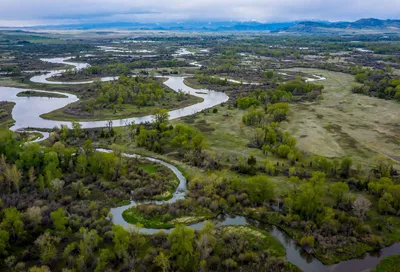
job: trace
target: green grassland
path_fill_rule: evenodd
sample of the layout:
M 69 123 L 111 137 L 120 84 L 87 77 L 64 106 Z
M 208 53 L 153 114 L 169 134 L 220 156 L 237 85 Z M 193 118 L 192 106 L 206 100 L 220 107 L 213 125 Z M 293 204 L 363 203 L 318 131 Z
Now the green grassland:
M 315 102 L 292 103 L 290 109 L 288 121 L 281 126 L 297 138 L 297 146 L 302 150 L 310 153 L 317 154 L 332 158 L 337 157 L 351 156 L 355 160 L 363 164 L 370 164 L 372 159 L 378 154 L 382 154 L 394 160 L 400 161 L 399 155 L 400 151 L 400 107 L 399 103 L 351 93 L 350 88 L 355 83 L 353 75 L 323 70 L 298 68 L 289 71 L 300 71 L 325 76 L 326 80 L 317 82 L 324 85 L 323 99 Z

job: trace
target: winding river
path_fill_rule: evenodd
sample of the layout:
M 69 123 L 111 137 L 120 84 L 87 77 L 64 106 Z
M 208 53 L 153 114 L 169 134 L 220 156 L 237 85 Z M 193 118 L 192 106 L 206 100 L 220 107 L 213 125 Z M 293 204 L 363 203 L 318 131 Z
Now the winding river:
M 71 126 L 71 122 L 42 119 L 40 115 L 63 107 L 79 100 L 75 95 L 64 93 L 59 93 L 66 95 L 67 98 L 24 97 L 17 97 L 17 93 L 27 90 L 25 89 L 6 87 L 0 87 L 0 101 L 10 101 L 16 103 L 12 113 L 16 124 L 10 129 L 17 130 L 29 127 L 38 128 L 45 128 L 49 129 L 63 125 Z M 182 91 L 203 99 L 203 102 L 179 109 L 169 111 L 170 119 L 175 119 L 190 115 L 215 106 L 228 101 L 229 97 L 225 93 L 202 89 L 194 89 L 184 84 L 184 77 L 168 77 L 168 79 L 164 84 L 175 91 Z M 94 81 L 68 82 L 49 81 L 48 79 L 53 76 L 64 72 L 66 70 L 53 70 L 48 73 L 32 77 L 31 81 L 36 83 L 47 84 L 84 84 L 93 82 Z M 134 122 L 136 123 L 149 122 L 153 120 L 153 116 L 149 115 L 147 116 L 137 117 L 113 120 L 113 126 L 124 126 L 129 123 Z M 42 61 L 75 66 L 75 69 L 81 69 L 89 66 L 85 63 L 78 63 L 68 62 L 69 58 L 53 58 L 51 59 L 42 59 Z M 92 128 L 105 127 L 107 123 L 106 119 L 105 121 L 81 121 L 82 128 Z M 114 80 L 116 77 L 107 77 L 100 80 L 107 81 Z M 38 91 L 42 93 L 47 91 Z
M 239 216 L 222 215 L 215 219 L 216 226 L 227 225 L 253 225 L 268 232 L 282 243 L 286 249 L 286 259 L 305 271 L 367 271 L 374 268 L 384 257 L 400 253 L 400 242 L 374 253 L 367 253 L 363 258 L 344 261 L 334 265 L 328 266 L 323 265 L 320 261 L 302 250 L 295 241 L 277 227 L 265 224 Z M 27 90 L 18 88 L 0 87 L 0 101 L 11 101 L 16 103 L 12 113 L 15 123 L 11 130 L 22 130 L 29 127 L 50 129 L 56 126 L 65 125 L 70 126 L 70 122 L 55 121 L 43 119 L 40 115 L 63 107 L 79 100 L 75 95 L 56 92 L 67 96 L 67 98 L 21 97 L 17 97 L 18 93 Z M 170 119 L 184 117 L 225 102 L 228 100 L 228 95 L 210 90 L 202 90 L 190 88 L 183 83 L 185 77 L 169 77 L 164 84 L 176 91 L 181 90 L 192 95 L 203 98 L 203 102 L 180 109 L 169 111 Z M 171 199 L 167 201 L 148 201 L 139 203 L 152 203 L 159 204 L 172 203 L 186 196 L 187 188 L 187 181 L 183 174 L 174 166 L 164 161 L 149 157 L 144 157 L 134 154 L 123 154 L 127 157 L 140 158 L 164 165 L 170 169 L 176 175 L 180 182 Z M 51 77 L 64 72 L 66 70 L 54 70 L 44 74 L 32 77 L 31 81 L 44 84 L 82 84 L 91 83 L 91 81 L 73 82 L 67 82 L 47 81 Z M 125 209 L 138 205 L 133 199 L 129 205 L 110 209 L 113 223 L 121 225 L 128 229 L 134 228 L 134 225 L 127 223 L 122 217 L 122 213 Z M 114 126 L 123 126 L 131 122 L 139 123 L 153 120 L 153 116 L 143 116 L 112 121 Z M 41 60 L 53 63 L 70 65 L 78 69 L 86 68 L 90 64 L 69 62 L 69 58 L 53 58 Z M 80 122 L 83 128 L 94 128 L 106 126 L 106 121 L 91 121 L 89 122 Z M 201 229 L 205 222 L 201 222 L 188 226 L 194 229 Z M 139 231 L 150 234 L 161 230 L 143 228 Z M 100 80 L 107 81 L 115 79 L 114 77 L 107 77 Z M 109 150 L 97 149 L 101 152 L 112 152 Z M 48 137 L 48 133 L 43 133 L 44 137 Z M 322 76 L 315 80 L 323 80 Z M 166 232 L 172 231 L 167 228 Z
M 291 237 L 277 227 L 266 224 L 241 216 L 220 215 L 213 220 L 216 226 L 239 225 L 251 225 L 268 232 L 282 243 L 286 250 L 286 260 L 294 264 L 304 271 L 309 272 L 337 271 L 344 272 L 348 272 L 368 271 L 375 268 L 378 263 L 385 257 L 400 253 L 400 243 L 393 244 L 392 246 L 381 249 L 379 252 L 374 252 L 366 253 L 362 258 L 343 261 L 329 266 L 325 265 L 317 259 L 303 250 Z M 129 230 L 136 228 L 135 225 L 129 223 L 124 220 L 122 214 L 126 209 L 137 206 L 139 204 L 148 204 L 150 203 L 159 205 L 169 203 L 173 203 L 180 199 L 185 198 L 187 189 L 187 181 L 183 174 L 173 165 L 161 160 L 149 157 L 144 157 L 137 154 L 124 154 L 124 156 L 130 158 L 139 158 L 162 164 L 168 168 L 176 175 L 179 180 L 179 184 L 171 199 L 164 201 L 140 201 L 140 203 L 133 200 L 127 205 L 110 209 L 113 223 L 120 225 Z M 161 231 L 168 233 L 173 229 L 160 229 L 140 228 L 139 231 L 148 234 L 152 234 Z M 196 230 L 201 230 L 204 226 L 204 221 L 187 226 Z M 111 150 L 103 149 L 96 149 L 100 152 L 112 152 Z

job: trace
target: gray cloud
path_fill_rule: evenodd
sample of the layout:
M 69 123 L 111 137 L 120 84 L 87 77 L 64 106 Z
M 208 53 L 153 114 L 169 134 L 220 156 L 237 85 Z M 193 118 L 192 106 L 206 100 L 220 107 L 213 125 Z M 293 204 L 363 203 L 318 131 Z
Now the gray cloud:
M 50 22 L 54 23 L 67 22 L 78 22 L 94 20 L 111 21 L 147 21 L 190 20 L 247 20 L 270 21 L 288 21 L 309 19 L 332 20 L 352 20 L 369 17 L 386 18 L 398 18 L 400 14 L 400 0 L 394 0 L 184 0 L 101 0 L 0 0 L 0 23 L 15 24 L 29 24 Z

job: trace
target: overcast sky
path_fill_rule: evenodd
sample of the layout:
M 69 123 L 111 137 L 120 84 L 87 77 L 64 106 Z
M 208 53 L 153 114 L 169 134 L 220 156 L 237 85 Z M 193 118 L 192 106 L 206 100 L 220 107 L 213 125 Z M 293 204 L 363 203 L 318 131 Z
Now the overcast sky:
M 328 20 L 332 21 L 353 20 L 370 17 L 400 19 L 400 0 L 0 0 L 0 25 L 18 26 L 25 25 L 50 24 L 88 22 L 126 21 L 153 22 L 189 20 L 215 21 L 228 20 L 252 20 L 272 22 L 302 20 Z

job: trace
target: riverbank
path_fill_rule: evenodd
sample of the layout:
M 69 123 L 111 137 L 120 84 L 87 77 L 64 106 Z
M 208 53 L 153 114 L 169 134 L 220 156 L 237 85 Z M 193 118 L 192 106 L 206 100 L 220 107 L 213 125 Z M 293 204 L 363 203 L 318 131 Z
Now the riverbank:
M 0 101 L 0 129 L 3 129 L 11 127 L 15 122 L 15 121 L 12 116 L 12 111 L 16 103 L 12 102 L 2 101 Z

